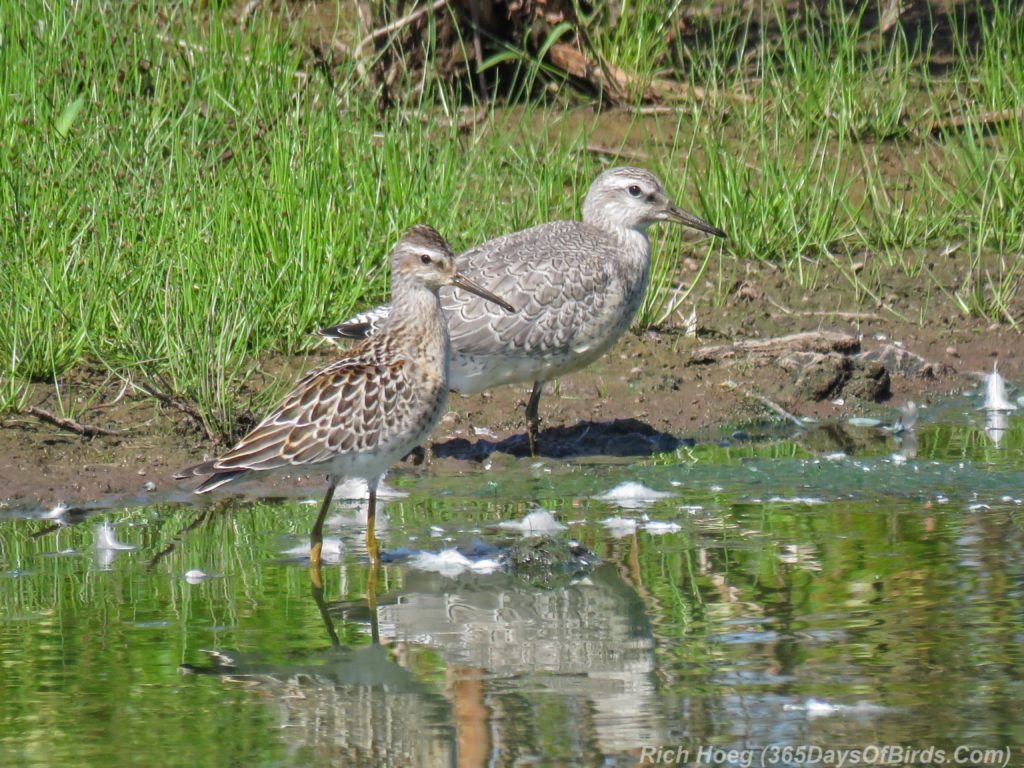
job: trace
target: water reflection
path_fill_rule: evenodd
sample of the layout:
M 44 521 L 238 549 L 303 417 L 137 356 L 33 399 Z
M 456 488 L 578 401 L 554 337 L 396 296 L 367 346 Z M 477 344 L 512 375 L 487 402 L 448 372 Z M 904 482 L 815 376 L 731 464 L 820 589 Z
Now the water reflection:
M 504 756 L 503 765 L 528 754 L 548 737 L 527 728 L 536 699 L 554 695 L 561 701 L 558 728 L 582 740 L 574 756 L 626 754 L 667 739 L 667 720 L 656 693 L 654 640 L 644 604 L 610 564 L 603 564 L 587 576 L 559 587 L 539 588 L 511 574 L 463 575 L 454 579 L 431 573 L 406 573 L 406 587 L 377 596 L 371 586 L 367 607 L 351 601 L 324 602 L 319 586 L 311 590 L 332 648 L 298 665 L 269 663 L 258 654 L 208 652 L 209 666 L 182 666 L 187 673 L 217 675 L 225 684 L 244 685 L 276 702 L 284 735 L 294 753 L 339 764 L 484 766 L 494 754 Z M 369 645 L 354 649 L 340 646 L 334 621 L 347 622 L 364 619 L 373 638 Z M 426 685 L 410 669 L 426 651 L 439 654 L 444 666 L 443 686 Z
M 418 569 L 411 555 L 377 570 L 366 567 L 358 520 L 337 519 L 338 561 L 311 583 L 306 559 L 280 555 L 305 537 L 306 511 L 299 502 L 229 501 L 200 510 L 173 505 L 103 512 L 116 534 L 66 510 L 57 519 L 16 513 L 0 519 L 0 765 L 130 765 L 138 754 L 174 754 L 187 764 L 496 765 L 636 766 L 645 747 L 708 746 L 739 749 L 774 743 L 858 748 L 870 743 L 1002 746 L 1024 742 L 1024 493 L 1024 419 L 1010 412 L 999 446 L 993 446 L 975 402 L 957 406 L 958 425 L 934 424 L 936 408 L 922 408 L 917 428 L 897 434 L 869 426 L 809 430 L 797 441 L 713 443 L 631 465 L 515 461 L 393 479 L 407 496 L 389 505 L 391 552 L 435 552 L 480 541 L 480 551 L 495 551 L 522 537 L 499 522 L 532 531 L 538 504 L 553 515 L 553 536 L 571 538 L 599 557 L 598 564 L 537 578 L 504 571 L 448 577 Z
M 243 687 L 264 701 L 273 703 L 278 715 L 281 736 L 292 758 L 305 764 L 399 766 L 433 766 L 456 765 L 450 701 L 393 660 L 388 651 L 377 643 L 349 649 L 337 644 L 301 664 L 267 663 L 260 653 L 207 651 L 209 666 L 182 665 L 180 672 L 216 676 L 226 685 Z
M 384 642 L 427 645 L 438 650 L 451 668 L 455 680 L 480 680 L 479 695 L 501 723 L 522 704 L 516 700 L 525 693 L 556 693 L 573 701 L 571 721 L 563 726 L 590 737 L 601 754 L 610 754 L 662 742 L 666 734 L 662 711 L 656 702 L 654 639 L 644 605 L 634 590 L 626 586 L 609 563 L 595 568 L 590 575 L 560 588 L 538 589 L 509 574 L 464 575 L 452 580 L 435 574 L 417 574 L 413 588 L 393 595 L 378 608 L 381 632 Z M 500 726 L 493 734 L 496 742 L 510 741 Z M 510 743 L 493 745 L 508 754 Z
M 985 433 L 995 446 L 999 446 L 1009 428 L 1010 418 L 1008 412 L 988 410 L 985 415 L 986 420 L 985 427 Z

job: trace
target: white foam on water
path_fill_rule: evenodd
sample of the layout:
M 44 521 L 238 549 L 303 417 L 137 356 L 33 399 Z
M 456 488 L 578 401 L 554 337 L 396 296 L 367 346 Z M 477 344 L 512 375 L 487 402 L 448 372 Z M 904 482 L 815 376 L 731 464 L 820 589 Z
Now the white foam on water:
M 802 703 L 784 705 L 784 710 L 795 711 L 804 711 L 809 718 L 840 716 L 872 716 L 890 712 L 889 708 L 866 701 L 861 701 L 852 705 L 830 702 L 811 698 Z
M 110 523 L 106 521 L 97 526 L 94 542 L 94 548 L 98 550 L 125 551 L 131 551 L 138 548 L 134 545 L 128 544 L 118 541 Z
M 656 521 L 652 521 L 645 522 L 643 529 L 651 535 L 664 535 L 677 532 L 682 530 L 682 526 L 674 522 Z
M 435 572 L 448 577 L 457 576 L 467 571 L 482 574 L 492 573 L 501 567 L 498 561 L 488 558 L 473 561 L 453 548 L 434 553 L 430 552 L 422 552 L 409 559 L 408 566 L 426 571 Z
M 499 528 L 516 531 L 527 536 L 538 536 L 565 530 L 566 526 L 558 522 L 550 511 L 542 509 L 537 509 L 524 516 L 521 520 L 503 521 L 498 524 Z
M 631 534 L 637 530 L 638 523 L 635 519 L 620 517 L 611 517 L 601 521 L 601 524 L 609 529 L 610 534 L 615 538 L 620 538 Z
M 592 497 L 597 500 L 612 503 L 624 509 L 637 509 L 642 508 L 660 499 L 671 498 L 675 494 L 655 490 L 635 481 L 624 481 L 605 493 Z
M 343 541 L 339 538 L 333 537 L 325 537 L 322 542 L 321 555 L 321 563 L 336 564 L 341 562 L 344 549 Z M 310 550 L 308 543 L 303 543 L 282 551 L 285 556 L 298 558 L 308 557 Z

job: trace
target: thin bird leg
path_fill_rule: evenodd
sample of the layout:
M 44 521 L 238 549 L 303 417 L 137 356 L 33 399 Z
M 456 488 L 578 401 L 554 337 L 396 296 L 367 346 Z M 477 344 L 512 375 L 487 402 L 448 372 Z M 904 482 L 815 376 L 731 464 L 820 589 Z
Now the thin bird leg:
M 331 503 L 337 482 L 336 480 L 332 478 L 327 490 L 317 518 L 310 535 L 310 566 L 318 572 L 320 565 L 323 540 L 323 525 L 327 511 Z
M 375 533 L 376 495 L 379 478 L 376 478 L 372 481 L 368 481 L 368 487 L 369 493 L 367 517 L 366 542 L 366 547 L 371 568 L 375 568 L 380 565 L 379 548 L 376 538 Z
M 377 594 L 379 571 L 379 567 L 375 566 L 370 568 L 367 578 L 366 588 L 367 604 L 370 619 L 371 633 L 371 640 L 373 644 L 380 645 L 379 622 L 377 608 Z
M 311 590 L 312 596 L 318 608 L 321 618 L 328 633 L 332 647 L 337 647 L 341 644 L 335 629 L 332 617 L 330 615 L 328 607 L 324 599 L 324 589 L 322 580 L 319 577 L 319 568 L 313 569 L 315 576 L 311 573 L 312 582 Z
M 543 389 L 543 382 L 535 381 L 533 387 L 526 409 L 525 414 L 527 423 L 529 444 L 531 455 L 536 457 L 537 453 L 537 444 L 539 425 L 538 409 L 540 397 Z

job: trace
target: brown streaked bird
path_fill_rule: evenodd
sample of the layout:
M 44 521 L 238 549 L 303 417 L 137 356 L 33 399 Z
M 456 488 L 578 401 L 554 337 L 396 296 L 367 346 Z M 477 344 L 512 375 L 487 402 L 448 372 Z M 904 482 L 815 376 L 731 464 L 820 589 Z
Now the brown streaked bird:
M 444 238 L 429 226 L 417 225 L 404 232 L 391 253 L 391 313 L 378 332 L 340 359 L 307 374 L 272 412 L 225 455 L 180 471 L 174 478 L 205 477 L 194 493 L 206 493 L 251 473 L 327 474 L 328 487 L 310 536 L 311 565 L 319 567 L 323 523 L 338 481 L 353 477 L 365 479 L 370 489 L 366 541 L 371 564 L 380 562 L 374 527 L 377 485 L 384 472 L 427 437 L 445 411 L 449 388 L 449 336 L 438 293 L 442 286 L 451 285 L 471 292 L 511 312 L 512 306 L 457 272 L 452 252 Z
M 626 331 L 643 301 L 649 278 L 650 255 L 649 226 L 658 222 L 671 222 L 724 238 L 724 231 L 674 205 L 653 173 L 641 168 L 615 167 L 602 172 L 591 185 L 583 204 L 583 221 L 553 221 L 493 239 L 455 257 L 460 271 L 515 304 L 518 312 L 510 316 L 470 296 L 444 289 L 440 296 L 451 334 L 452 363 L 449 383 L 453 391 L 468 395 L 502 384 L 533 382 L 533 389 L 525 412 L 531 448 L 534 452 L 539 425 L 538 406 L 544 382 L 582 368 L 600 358 Z M 328 338 L 365 338 L 373 334 L 391 311 L 385 304 L 318 332 Z

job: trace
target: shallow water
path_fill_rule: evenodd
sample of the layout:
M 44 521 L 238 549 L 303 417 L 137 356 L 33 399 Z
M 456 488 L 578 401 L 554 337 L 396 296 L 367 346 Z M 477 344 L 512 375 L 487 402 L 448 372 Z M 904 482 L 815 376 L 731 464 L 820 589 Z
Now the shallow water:
M 958 746 L 995 750 L 988 755 L 960 752 L 972 764 L 1022 764 L 1024 758 L 1024 416 L 1011 414 L 1004 430 L 986 432 L 986 418 L 966 399 L 925 410 L 916 433 L 899 440 L 884 430 L 837 425 L 782 437 L 732 438 L 634 462 L 501 460 L 464 464 L 459 475 L 398 473 L 388 481 L 405 495 L 385 503 L 378 534 L 394 561 L 372 574 L 365 564 L 358 501 L 336 504 L 323 589 L 313 588 L 303 552 L 316 507 L 300 501 L 223 501 L 201 508 L 170 501 L 150 507 L 102 510 L 36 538 L 54 522 L 20 510 L 0 518 L 0 765 L 553 765 L 743 764 L 765 758 L 774 764 L 829 763 L 825 750 L 883 747 L 944 750 L 950 763 Z M 497 526 L 539 510 L 547 509 L 566 529 L 554 536 L 577 541 L 595 555 L 594 564 L 514 574 L 496 564 L 504 548 L 527 533 Z M 210 520 L 180 536 L 203 508 Z

